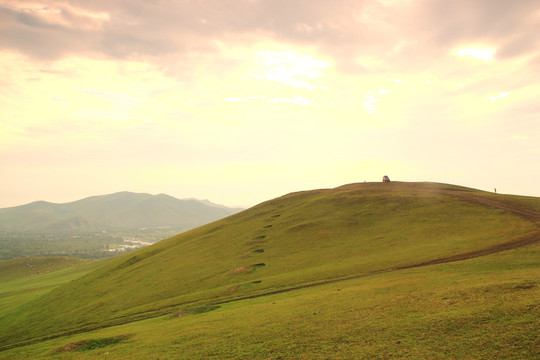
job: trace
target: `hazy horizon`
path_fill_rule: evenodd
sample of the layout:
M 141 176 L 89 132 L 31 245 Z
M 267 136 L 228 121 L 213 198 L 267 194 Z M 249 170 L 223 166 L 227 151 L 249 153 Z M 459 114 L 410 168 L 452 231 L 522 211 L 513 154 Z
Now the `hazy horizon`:
M 5 208 L 22 206 L 32 204 L 32 203 L 43 202 L 55 205 L 62 205 L 80 201 L 92 198 L 101 197 L 109 197 L 113 195 L 117 195 L 123 193 L 135 195 L 148 195 L 154 197 L 162 195 L 168 196 L 178 200 L 185 201 L 196 201 L 202 203 L 208 203 L 219 207 L 223 206 L 229 208 L 233 208 L 225 205 L 213 202 L 211 199 L 200 199 L 191 197 L 179 198 L 173 196 L 168 194 L 158 193 L 160 194 L 155 194 L 144 192 L 118 191 L 120 192 L 109 193 L 107 194 L 97 194 L 86 196 L 79 198 L 65 201 L 61 202 L 50 201 L 45 199 L 40 199 L 34 200 L 30 202 L 7 207 L 0 207 L 0 209 L 5 209 Z
M 433 181 L 510 194 L 540 196 L 537 180 L 540 176 L 540 46 L 540 2 L 534 0 L 420 1 L 372 0 L 348 1 L 297 0 L 179 1 L 60 1 L 0 0 L 0 162 L 2 166 L 0 209 L 40 200 L 58 203 L 122 191 L 170 195 L 177 198 L 209 199 L 212 203 L 245 208 L 294 191 L 336 187 L 347 183 L 379 181 L 384 174 L 397 181 Z
M 180 198 L 169 194 L 157 193 L 127 191 L 121 191 L 104 194 L 96 194 L 83 196 L 79 198 L 68 199 L 63 201 L 56 201 L 45 199 L 38 199 L 19 204 L 6 206 L 1 206 L 0 209 L 22 206 L 31 204 L 37 202 L 44 202 L 52 204 L 59 205 L 75 202 L 89 198 L 96 197 L 103 197 L 120 193 L 144 194 L 154 196 L 162 195 L 171 196 L 179 200 L 192 200 L 202 202 L 208 202 L 217 206 L 222 206 L 233 209 L 247 209 L 261 203 L 290 193 L 323 189 L 328 189 L 345 185 L 354 184 L 350 183 L 348 184 L 341 184 L 327 188 L 311 188 L 292 190 L 287 193 L 280 194 L 272 198 L 265 199 L 257 203 L 251 204 L 247 206 L 237 206 L 219 203 L 212 200 L 212 199 L 189 197 L 184 197 Z M 532 196 L 525 194 L 505 194 L 509 195 Z M 468 186 L 460 184 L 448 184 L 459 186 L 468 187 Z M 477 189 L 483 191 L 493 192 L 494 190 Z M 409 181 L 413 183 L 420 183 L 423 181 Z M 366 181 L 359 181 L 355 183 L 363 183 Z M 502 194 L 502 193 L 497 190 L 497 193 Z M 377 181 L 367 181 L 370 182 L 379 182 Z M 403 181 L 397 180 L 398 183 Z

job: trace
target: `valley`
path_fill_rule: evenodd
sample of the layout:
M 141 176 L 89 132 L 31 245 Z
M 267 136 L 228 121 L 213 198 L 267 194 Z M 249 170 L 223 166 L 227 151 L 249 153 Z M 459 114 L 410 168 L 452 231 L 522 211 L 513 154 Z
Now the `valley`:
M 14 258 L 31 256 L 62 256 L 95 259 L 105 258 L 151 245 L 161 240 L 185 231 L 186 229 L 170 227 L 156 228 L 92 231 L 83 230 L 47 232 L 43 233 L 37 232 L 6 232 L 0 233 L 0 260 L 6 260 Z

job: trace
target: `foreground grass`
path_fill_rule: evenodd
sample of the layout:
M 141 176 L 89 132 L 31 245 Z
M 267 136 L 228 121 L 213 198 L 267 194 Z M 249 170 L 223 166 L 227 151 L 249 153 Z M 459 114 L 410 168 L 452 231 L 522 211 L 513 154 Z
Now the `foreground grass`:
M 57 287 L 79 278 L 96 269 L 104 265 L 105 261 L 96 261 L 73 258 L 61 257 L 27 257 L 0 261 L 0 317 L 4 314 L 29 301 L 47 293 Z
M 291 292 L 223 304 L 207 311 L 169 315 L 54 340 L 0 352 L 2 359 L 93 359 L 98 358 L 121 359 L 361 359 L 533 359 L 539 357 L 540 309 L 538 301 L 540 294 L 539 244 L 463 261 L 384 273 L 337 283 L 301 289 Z M 59 347 L 85 340 L 112 338 L 116 336 L 129 336 L 124 342 L 83 352 L 56 352 Z

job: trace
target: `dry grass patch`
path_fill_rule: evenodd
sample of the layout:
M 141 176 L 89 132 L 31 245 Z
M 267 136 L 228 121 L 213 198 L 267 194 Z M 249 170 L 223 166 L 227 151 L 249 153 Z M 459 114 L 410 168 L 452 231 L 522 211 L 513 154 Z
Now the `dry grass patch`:
M 107 347 L 107 346 L 119 343 L 129 338 L 131 335 L 120 335 L 112 337 L 86 340 L 81 340 L 67 344 L 61 347 L 54 350 L 52 354 L 57 354 L 67 352 L 77 352 L 94 350 L 95 349 Z
M 238 274 L 245 273 L 257 270 L 258 268 L 263 267 L 267 264 L 264 263 L 258 263 L 258 264 L 243 266 L 232 271 L 231 273 L 234 274 Z

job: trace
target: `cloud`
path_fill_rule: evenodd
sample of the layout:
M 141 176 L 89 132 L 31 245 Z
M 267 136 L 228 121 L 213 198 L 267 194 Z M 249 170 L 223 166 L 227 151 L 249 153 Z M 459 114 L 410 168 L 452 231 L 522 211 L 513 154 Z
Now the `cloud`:
M 256 100 L 263 101 L 270 103 L 276 103 L 283 102 L 295 104 L 304 106 L 311 105 L 311 102 L 307 99 L 301 96 L 289 97 L 279 97 L 267 99 L 266 96 L 250 96 L 246 97 L 229 97 L 224 99 L 225 101 L 230 102 L 241 102 L 252 101 Z
M 459 46 L 475 44 L 496 50 L 496 58 L 503 59 L 539 53 L 537 44 L 540 39 L 540 34 L 536 30 L 540 25 L 540 4 L 534 0 L 507 1 L 503 0 L 453 1 L 435 0 L 433 1 L 420 2 L 415 17 L 418 21 L 413 30 L 427 46 L 433 49 L 447 49 Z
M 435 42 L 451 46 L 458 42 L 481 39 L 492 40 L 506 39 L 529 28 L 531 22 L 538 22 L 538 15 L 539 3 L 534 0 L 520 0 L 511 2 L 503 0 L 482 0 L 472 1 L 460 0 L 454 1 L 435 0 L 431 1 L 419 2 L 420 6 L 418 17 L 420 27 L 426 27 L 426 32 Z
M 465 49 L 461 49 L 456 52 L 457 55 L 464 56 L 471 56 L 472 58 L 479 59 L 486 61 L 491 59 L 495 51 L 491 49 L 473 49 L 467 48 Z
M 338 0 L 332 2 L 320 0 L 236 0 L 177 1 L 167 0 L 152 2 L 140 0 L 90 1 L 77 0 L 69 2 L 52 0 L 40 2 L 4 0 L 0 2 L 1 43 L 4 47 L 15 49 L 38 58 L 51 59 L 75 53 L 97 53 L 116 58 L 135 56 L 157 57 L 168 54 L 215 53 L 220 51 L 219 43 L 249 45 L 262 37 L 304 46 L 313 46 L 336 59 L 342 70 L 362 72 L 370 71 L 370 64 L 355 59 L 377 58 L 379 69 L 391 69 L 425 66 L 457 46 L 484 42 L 483 46 L 494 46 L 500 59 L 537 53 L 539 18 L 539 4 L 536 0 L 414 1 L 364 0 L 360 1 Z
M 460 169 L 460 163 L 490 165 L 483 159 L 488 150 L 515 157 L 492 168 L 504 175 L 509 167 L 533 163 L 538 141 L 538 77 L 540 69 L 539 1 L 459 0 L 209 0 L 199 1 L 177 0 L 0 0 L 0 110 L 0 158 L 18 169 L 37 167 L 43 170 L 60 166 L 67 175 L 72 167 L 120 175 L 118 164 L 123 166 L 122 178 L 134 182 L 146 172 L 146 180 L 175 178 L 177 189 L 185 185 L 180 179 L 193 183 L 212 182 L 235 161 L 248 173 L 251 165 L 275 169 L 268 183 L 302 181 L 278 170 L 284 164 L 300 175 L 311 160 L 314 169 L 326 169 L 341 161 L 348 164 L 346 170 L 335 167 L 335 174 L 324 174 L 336 185 L 343 181 L 354 181 L 361 164 L 381 164 L 375 172 L 396 163 L 414 179 L 420 171 L 436 172 L 441 163 L 468 178 L 470 169 Z M 506 139 L 519 140 L 523 148 L 503 149 Z M 211 168 L 206 179 L 190 171 L 198 167 Z M 246 182 L 231 172 L 227 176 L 242 189 Z M 140 164 L 150 168 L 155 165 L 156 174 L 140 169 Z M 8 171 L 16 185 L 19 171 Z M 479 138 L 486 153 L 477 153 Z M 44 178 L 24 176 L 41 183 Z M 339 172 L 348 178 L 333 178 Z
M 323 77 L 323 70 L 329 67 L 328 63 L 324 61 L 316 59 L 311 56 L 301 54 L 296 51 L 282 51 L 278 52 L 274 51 L 264 50 L 258 52 L 256 61 L 259 67 L 251 74 L 254 78 L 280 82 L 298 88 L 305 88 L 311 90 L 318 86 L 310 84 L 311 80 Z
M 95 51 L 96 46 L 99 42 L 101 23 L 107 20 L 106 16 L 86 13 L 82 10 L 76 10 L 68 5 L 51 7 L 24 2 L 7 2 L 0 2 L 0 46 L 5 49 L 15 49 L 23 53 L 39 59 L 56 59 L 67 54 Z
M 500 48 L 498 52 L 498 57 L 502 59 L 529 55 L 540 54 L 540 50 L 534 53 L 533 49 L 539 49 L 540 41 L 540 35 L 536 29 L 539 23 L 537 23 L 527 32 L 522 34 L 518 34 L 514 36 L 510 39 L 505 42 Z

